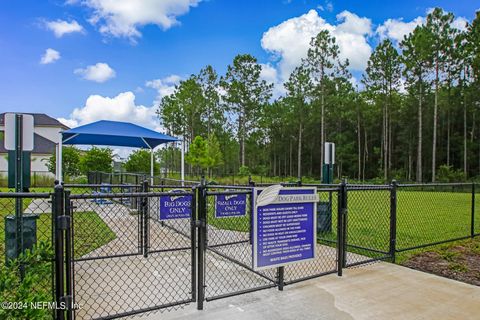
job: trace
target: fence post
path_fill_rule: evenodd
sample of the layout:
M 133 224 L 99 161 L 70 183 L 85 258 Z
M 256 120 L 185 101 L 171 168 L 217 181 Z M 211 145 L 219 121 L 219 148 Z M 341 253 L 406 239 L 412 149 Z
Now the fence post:
M 475 235 L 475 184 L 476 183 L 472 182 L 472 191 L 471 210 L 471 237 L 473 238 Z
M 55 301 L 60 307 L 60 303 L 64 296 L 64 286 L 65 282 L 64 275 L 64 242 L 63 231 L 61 227 L 61 222 L 60 218 L 63 214 L 64 210 L 64 190 L 62 184 L 57 184 L 55 187 L 52 201 L 52 205 L 54 220 L 54 243 L 55 259 L 54 263 L 55 277 Z M 64 320 L 65 318 L 64 310 L 57 308 L 55 318 L 57 320 Z
M 252 192 L 250 196 L 251 197 L 250 206 L 250 229 L 249 236 L 250 244 L 253 244 L 253 238 L 254 216 L 252 216 L 256 213 L 254 211 L 255 205 L 253 201 L 254 201 L 254 194 L 255 182 L 251 180 L 249 181 L 249 185 L 252 189 L 251 190 Z
M 73 220 L 72 213 L 72 203 L 70 199 L 70 190 L 65 190 L 64 194 L 65 196 L 65 209 L 63 214 L 66 220 L 65 223 L 65 276 L 66 290 L 65 295 L 63 300 L 66 304 L 66 316 L 67 320 L 73 319 L 73 285 L 72 264 L 73 254 L 72 231 Z
M 390 195 L 390 234 L 389 253 L 392 263 L 395 263 L 396 256 L 396 252 L 397 220 L 397 184 L 396 180 L 392 180 L 391 184 Z
M 149 241 L 148 237 L 149 233 L 148 229 L 149 227 L 149 209 L 148 200 L 149 200 L 147 196 L 143 196 L 142 199 L 142 206 L 143 226 L 142 230 L 143 234 L 143 255 L 146 259 L 148 257 Z M 149 184 L 148 180 L 145 179 L 142 184 L 142 191 L 143 193 L 147 193 L 149 189 Z
M 197 210 L 197 187 L 195 186 L 191 188 L 193 195 L 192 194 L 191 213 L 192 211 L 191 220 L 191 277 L 191 281 L 192 301 L 196 301 L 197 294 L 196 293 L 196 288 L 197 280 L 196 276 L 197 268 L 196 241 L 196 232 Z
M 206 192 L 205 178 L 202 176 L 201 183 L 198 188 L 198 218 L 197 222 L 198 232 L 198 252 L 197 256 L 198 261 L 197 280 L 197 293 L 198 297 L 197 302 L 197 310 L 203 310 L 203 304 L 205 297 L 205 279 L 204 277 L 205 267 L 204 263 L 205 261 L 206 233 L 207 223 Z
M 343 272 L 343 268 L 345 265 L 345 234 L 344 236 L 345 228 L 345 217 L 347 208 L 346 207 L 346 183 L 343 179 L 339 187 L 338 200 L 338 211 L 337 216 L 338 214 L 337 225 L 337 272 L 338 276 L 342 276 Z
M 282 266 L 277 268 L 277 281 L 278 289 L 279 291 L 283 291 L 284 285 L 284 266 Z

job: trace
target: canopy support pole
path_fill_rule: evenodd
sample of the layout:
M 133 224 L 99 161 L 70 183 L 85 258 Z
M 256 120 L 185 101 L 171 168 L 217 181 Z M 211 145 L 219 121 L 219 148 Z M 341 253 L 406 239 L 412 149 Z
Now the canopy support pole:
M 185 143 L 184 136 L 181 143 L 181 182 L 183 187 L 184 185 L 185 176 L 184 173 L 184 166 L 185 148 Z
M 150 174 L 151 178 L 150 183 L 152 186 L 154 183 L 154 157 L 153 148 L 151 148 L 151 159 L 150 163 L 151 167 L 150 170 Z
M 63 177 L 62 170 L 63 165 L 62 160 L 63 160 L 62 156 L 63 150 L 63 136 L 61 133 L 58 145 L 58 157 L 56 163 L 57 161 L 58 168 L 58 172 L 57 170 L 58 175 L 57 179 L 59 182 L 59 184 L 61 184 L 63 180 L 62 177 Z

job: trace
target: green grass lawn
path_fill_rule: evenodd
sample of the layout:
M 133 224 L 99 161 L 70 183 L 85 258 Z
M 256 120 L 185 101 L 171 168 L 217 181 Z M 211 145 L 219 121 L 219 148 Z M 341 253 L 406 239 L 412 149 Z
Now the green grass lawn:
M 75 235 L 74 248 L 75 256 L 79 257 L 90 252 L 115 239 L 116 235 L 94 211 L 87 212 L 74 212 L 74 231 Z M 11 198 L 0 199 L 0 267 L 5 263 L 5 216 L 15 214 L 15 200 Z M 37 241 L 44 241 L 52 243 L 52 219 L 50 207 L 46 207 L 48 212 L 34 212 L 39 215 L 37 222 Z M 30 205 L 32 199 L 23 199 L 23 206 L 24 209 Z M 40 192 L 50 191 L 51 187 L 47 190 L 35 191 Z M 42 199 L 41 201 L 47 201 L 50 199 Z M 5 189 L 0 190 L 5 192 Z
M 399 188 L 397 195 L 397 249 L 406 248 L 461 237 L 470 235 L 471 215 L 471 193 L 448 192 L 411 191 Z M 390 192 L 386 190 L 348 190 L 348 244 L 365 247 L 381 251 L 388 252 L 389 248 L 390 228 Z M 248 232 L 250 223 L 250 214 L 244 217 L 214 218 L 214 201 L 212 196 L 209 200 L 208 223 L 220 229 Z M 319 234 L 319 242 L 330 243 L 321 240 L 336 240 L 337 210 L 337 193 L 332 193 L 332 232 Z M 480 233 L 480 193 L 476 198 L 476 211 L 475 228 L 476 232 Z M 362 250 L 354 249 L 350 247 L 349 251 L 374 257 L 382 255 Z M 319 192 L 320 201 L 328 201 L 328 192 Z M 397 256 L 401 261 L 407 254 L 402 253 Z

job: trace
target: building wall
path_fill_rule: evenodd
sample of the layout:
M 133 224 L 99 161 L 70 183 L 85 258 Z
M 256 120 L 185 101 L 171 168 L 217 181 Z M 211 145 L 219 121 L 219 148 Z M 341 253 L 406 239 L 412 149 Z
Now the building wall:
M 59 132 L 64 129 L 57 127 L 39 126 L 35 126 L 37 127 L 34 127 L 34 132 L 39 135 L 40 135 L 45 138 L 50 140 L 57 144 L 59 141 Z M 0 124 L 0 131 L 4 131 L 4 126 Z
M 51 141 L 53 141 L 56 145 L 59 141 L 59 132 L 63 129 L 59 127 L 34 127 L 34 132 Z
M 48 161 L 51 155 L 46 155 L 36 154 L 31 156 L 31 172 L 42 173 L 48 174 L 49 172 L 47 166 Z M 8 165 L 7 154 L 5 153 L 1 153 L 0 156 L 0 172 L 8 173 Z

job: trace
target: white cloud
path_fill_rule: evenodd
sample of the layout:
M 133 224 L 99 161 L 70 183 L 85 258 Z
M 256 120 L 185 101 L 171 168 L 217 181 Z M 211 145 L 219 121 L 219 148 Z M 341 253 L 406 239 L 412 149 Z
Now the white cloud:
M 162 97 L 170 95 L 174 93 L 175 87 L 180 81 L 181 77 L 177 75 L 170 75 L 170 76 L 160 79 L 156 79 L 145 82 L 145 86 L 157 90 L 158 94 L 154 104 L 158 104 Z
M 81 68 L 74 70 L 74 73 L 83 77 L 84 79 L 97 82 L 102 83 L 116 76 L 116 72 L 106 63 L 96 63 L 98 64 L 88 66 L 82 70 Z
M 455 28 L 461 31 L 466 31 L 467 29 L 467 25 L 469 22 L 466 18 L 462 17 L 458 17 L 453 21 L 452 26 Z
M 270 64 L 260 64 L 261 68 L 262 67 L 260 75 L 260 78 L 268 83 L 274 84 L 273 85 L 273 91 L 272 98 L 275 99 L 279 97 L 285 93 L 286 91 L 283 85 L 283 83 L 279 77 L 277 69 Z
M 135 94 L 130 91 L 120 93 L 114 97 L 106 97 L 99 95 L 90 95 L 87 99 L 84 106 L 79 108 L 75 108 L 71 114 L 69 119 L 59 118 L 58 120 L 68 126 L 73 127 L 101 120 L 107 120 L 131 122 L 136 124 L 154 129 L 160 129 L 159 123 L 155 111 L 156 107 L 148 107 L 141 105 L 136 105 L 135 100 Z
M 83 27 L 79 24 L 78 23 L 77 21 L 73 20 L 69 22 L 62 20 L 58 19 L 60 20 L 52 21 L 47 21 L 46 20 L 45 25 L 49 30 L 53 31 L 56 37 L 59 38 L 66 34 L 78 32 L 83 33 L 84 31 Z
M 342 60 L 348 58 L 350 61 L 350 70 L 364 70 L 372 50 L 367 41 L 367 37 L 372 34 L 372 28 L 370 19 L 360 17 L 348 11 L 344 11 L 337 15 L 337 24 L 329 24 L 322 17 L 318 15 L 317 11 L 312 9 L 307 13 L 301 16 L 289 19 L 276 26 L 272 27 L 264 33 L 261 42 L 263 48 L 279 59 L 278 65 L 282 80 L 287 79 L 290 73 L 301 61 L 306 55 L 311 38 L 315 36 L 322 30 L 328 30 L 336 38 L 341 52 L 340 57 Z
M 63 124 L 70 128 L 73 128 L 78 126 L 78 121 L 73 119 L 68 119 L 60 117 L 56 119 L 61 122 Z
M 59 60 L 61 56 L 59 52 L 53 49 L 49 48 L 45 50 L 45 52 L 40 61 L 41 64 L 49 64 L 53 63 L 58 60 Z
M 395 19 L 390 19 L 386 20 L 383 24 L 377 27 L 376 31 L 380 37 L 381 40 L 388 38 L 398 43 L 403 40 L 404 36 L 412 32 L 417 26 L 425 23 L 425 17 L 420 17 L 420 16 L 408 22 L 403 22 L 403 18 Z
M 188 13 L 190 7 L 194 7 L 202 0 L 99 0 L 86 0 L 81 3 L 92 9 L 93 13 L 89 20 L 93 25 L 98 25 L 101 33 L 117 37 L 124 37 L 132 39 L 142 36 L 138 28 L 148 24 L 154 24 L 166 30 L 179 23 L 176 18 L 181 15 Z
M 404 21 L 403 18 L 393 19 L 388 19 L 382 24 L 377 27 L 376 32 L 379 36 L 381 40 L 388 38 L 392 40 L 397 43 L 401 42 L 405 36 L 412 32 L 417 26 L 422 25 L 426 23 L 426 17 L 420 16 L 412 20 L 407 22 Z M 455 28 L 462 31 L 466 30 L 467 19 L 463 17 L 456 17 L 451 25 Z M 434 8 L 430 8 L 425 12 L 428 14 L 432 12 Z

